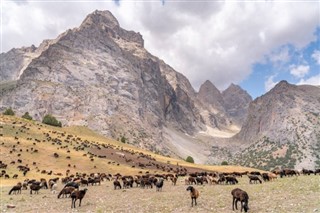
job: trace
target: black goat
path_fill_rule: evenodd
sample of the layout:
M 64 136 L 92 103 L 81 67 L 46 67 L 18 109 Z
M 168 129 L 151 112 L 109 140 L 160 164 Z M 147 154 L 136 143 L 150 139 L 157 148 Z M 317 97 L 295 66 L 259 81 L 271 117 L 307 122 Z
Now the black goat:
M 248 196 L 247 192 L 244 191 L 238 188 L 236 188 L 231 191 L 231 195 L 233 196 L 232 207 L 233 211 L 235 205 L 237 211 L 237 202 L 240 201 L 241 203 L 241 213 L 244 208 L 245 213 L 246 212 L 247 212 L 249 208 L 248 205 L 249 196 Z
M 193 208 L 193 200 L 196 206 L 197 204 L 196 199 L 198 198 L 200 194 L 198 190 L 191 186 L 190 186 L 185 190 L 190 191 L 191 201 L 192 199 L 191 205 Z

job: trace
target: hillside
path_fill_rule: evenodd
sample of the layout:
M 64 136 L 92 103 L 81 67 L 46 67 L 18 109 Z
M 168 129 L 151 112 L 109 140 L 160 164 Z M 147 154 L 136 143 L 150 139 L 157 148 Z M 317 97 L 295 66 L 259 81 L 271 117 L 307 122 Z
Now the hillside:
M 2 163 L 7 164 L 7 172 L 12 178 L 13 174 L 18 174 L 18 180 L 23 180 L 26 178 L 37 178 L 44 175 L 51 171 L 53 176 L 65 175 L 65 171 L 69 169 L 71 174 L 78 172 L 83 173 L 96 173 L 96 172 L 112 174 L 120 173 L 126 175 L 144 174 L 147 172 L 151 174 L 158 174 L 179 172 L 210 171 L 251 171 L 254 169 L 235 166 L 212 166 L 187 163 L 183 160 L 166 157 L 117 141 L 109 139 L 90 130 L 84 127 L 69 127 L 61 128 L 49 126 L 41 123 L 11 116 L 6 116 L 0 115 L 1 142 L 0 147 L 2 155 L 1 159 Z M 31 169 L 24 178 L 22 172 L 18 170 L 17 165 L 28 165 Z M 1 178 L 1 184 L 4 185 L 18 181 L 15 179 L 5 179 Z M 47 172 L 44 174 L 40 173 L 44 170 Z M 53 156 L 55 152 L 58 157 Z M 17 162 L 21 159 L 21 163 Z

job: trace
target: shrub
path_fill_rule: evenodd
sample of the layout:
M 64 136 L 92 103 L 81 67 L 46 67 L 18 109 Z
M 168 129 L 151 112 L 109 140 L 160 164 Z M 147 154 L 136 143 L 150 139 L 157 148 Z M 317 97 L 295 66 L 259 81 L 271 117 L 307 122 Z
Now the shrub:
M 126 139 L 125 136 L 121 136 L 121 141 L 122 143 L 126 143 Z
M 186 159 L 186 162 L 193 163 L 194 163 L 194 159 L 190 156 L 189 155 Z
M 27 112 L 21 117 L 28 120 L 32 120 L 33 119 L 29 114 L 29 112 Z
M 9 108 L 8 108 L 4 111 L 3 115 L 7 115 L 14 116 L 15 114 L 11 107 Z
M 61 127 L 62 126 L 61 122 L 60 122 L 53 116 L 49 114 L 45 115 L 45 116 L 42 121 L 42 123 L 53 126 Z
M 228 162 L 226 161 L 222 161 L 221 165 L 228 165 Z

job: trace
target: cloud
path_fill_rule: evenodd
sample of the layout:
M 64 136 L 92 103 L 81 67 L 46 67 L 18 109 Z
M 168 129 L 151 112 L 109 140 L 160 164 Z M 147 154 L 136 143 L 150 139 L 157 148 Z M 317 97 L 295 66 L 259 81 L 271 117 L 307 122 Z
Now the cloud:
M 279 83 L 280 82 L 275 82 L 274 79 L 276 76 L 277 75 L 271 75 L 273 76 L 269 76 L 267 80 L 266 79 L 264 86 L 265 84 L 265 92 L 267 92 L 271 90 L 275 85 Z
M 307 79 L 306 80 L 302 79 L 296 84 L 300 85 L 306 84 L 309 85 L 320 85 L 320 74 L 313 76 Z
M 291 44 L 298 49 L 315 40 L 314 32 L 318 24 L 318 3 L 313 3 L 275 2 L 271 1 L 261 2 L 226 2 L 204 1 L 199 2 L 191 1 L 177 1 L 141 2 L 130 1 L 110 2 L 94 1 L 89 3 L 81 2 L 26 2 L 19 4 L 6 0 L 3 4 L 3 39 L 2 50 L 7 51 L 13 47 L 29 46 L 32 44 L 39 45 L 43 39 L 54 38 L 67 29 L 79 26 L 86 15 L 97 9 L 102 10 L 110 10 L 115 16 L 123 28 L 140 32 L 143 36 L 146 49 L 163 60 L 190 79 L 193 86 L 197 88 L 206 80 L 211 80 L 219 89 L 223 89 L 232 83 L 239 83 L 245 79 L 251 74 L 253 65 L 263 60 L 267 56 L 273 54 L 275 49 L 287 44 Z M 273 56 L 275 60 L 285 60 L 286 56 L 284 50 L 283 55 Z
M 319 50 L 315 50 L 311 56 L 316 62 L 318 64 L 320 64 L 320 51 Z
M 310 67 L 309 65 L 302 65 L 296 66 L 298 65 L 292 65 L 290 70 L 290 74 L 297 78 L 302 78 L 307 74 L 309 73 Z

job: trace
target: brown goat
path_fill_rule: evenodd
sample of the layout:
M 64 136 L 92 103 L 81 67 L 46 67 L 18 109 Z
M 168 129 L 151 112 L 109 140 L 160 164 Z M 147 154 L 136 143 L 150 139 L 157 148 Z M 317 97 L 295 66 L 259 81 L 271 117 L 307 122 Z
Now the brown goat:
M 196 199 L 198 198 L 200 194 L 198 190 L 191 186 L 190 186 L 185 190 L 190 191 L 191 201 L 192 199 L 191 205 L 193 208 L 193 200 L 196 206 L 197 204 Z
M 241 203 L 241 213 L 244 208 L 245 213 L 246 212 L 247 212 L 249 208 L 248 206 L 248 202 L 249 198 L 248 194 L 244 191 L 238 188 L 236 188 L 231 191 L 231 195 L 233 196 L 232 207 L 233 211 L 235 205 L 237 211 L 237 202 L 240 201 Z

